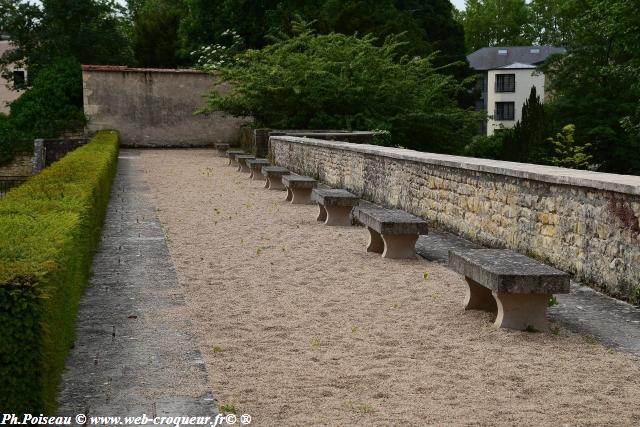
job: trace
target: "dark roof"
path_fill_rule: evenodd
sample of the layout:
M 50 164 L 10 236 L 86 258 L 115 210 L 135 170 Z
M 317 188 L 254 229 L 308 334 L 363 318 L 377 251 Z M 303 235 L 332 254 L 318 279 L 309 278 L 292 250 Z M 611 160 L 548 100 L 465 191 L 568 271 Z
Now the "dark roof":
M 474 52 L 467 56 L 470 66 L 477 71 L 482 71 L 494 69 L 516 63 L 536 65 L 540 64 L 553 54 L 561 54 L 566 53 L 566 49 L 560 47 L 546 46 L 513 46 L 511 47 L 485 47 Z M 498 50 L 506 50 L 507 54 L 499 54 Z M 533 50 L 540 50 L 537 52 L 531 50 Z

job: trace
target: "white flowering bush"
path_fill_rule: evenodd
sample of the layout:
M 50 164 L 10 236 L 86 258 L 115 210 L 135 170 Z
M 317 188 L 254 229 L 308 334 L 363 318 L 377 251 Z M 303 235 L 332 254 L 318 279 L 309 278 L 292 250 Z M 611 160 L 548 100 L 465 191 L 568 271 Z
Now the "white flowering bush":
M 209 72 L 231 65 L 235 62 L 236 55 L 245 50 L 244 41 L 238 33 L 230 29 L 226 29 L 221 35 L 221 43 L 207 46 L 203 46 L 190 53 L 196 62 L 196 67 Z

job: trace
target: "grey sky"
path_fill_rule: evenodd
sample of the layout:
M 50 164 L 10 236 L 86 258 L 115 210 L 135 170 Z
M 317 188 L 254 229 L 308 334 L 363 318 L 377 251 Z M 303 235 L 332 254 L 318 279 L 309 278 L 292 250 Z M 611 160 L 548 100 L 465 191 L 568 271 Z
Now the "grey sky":
M 465 8 L 465 0 L 450 0 L 451 2 L 457 9 L 462 10 Z

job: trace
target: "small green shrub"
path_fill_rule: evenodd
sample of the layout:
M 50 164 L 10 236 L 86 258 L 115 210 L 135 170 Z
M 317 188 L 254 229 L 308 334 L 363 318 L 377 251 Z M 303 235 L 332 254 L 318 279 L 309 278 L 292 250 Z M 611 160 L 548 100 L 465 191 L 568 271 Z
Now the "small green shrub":
M 492 159 L 499 159 L 503 157 L 504 145 L 504 140 L 507 135 L 513 132 L 511 129 L 497 130 L 493 135 L 487 137 L 483 136 L 478 136 L 473 139 L 471 143 L 464 147 L 464 156 Z
M 5 412 L 55 414 L 57 389 L 67 354 L 75 338 L 75 320 L 80 298 L 88 280 L 93 253 L 98 242 L 109 198 L 112 181 L 115 175 L 118 149 L 118 134 L 112 131 L 102 131 L 88 144 L 72 152 L 22 185 L 10 191 L 0 202 L 0 406 Z
M 74 131 L 82 128 L 86 121 L 82 105 L 82 81 L 80 64 L 75 59 L 63 58 L 55 61 L 40 71 L 31 88 L 10 104 L 10 116 L 0 116 L 0 164 L 11 160 L 16 152 L 31 151 L 33 147 L 33 138 L 52 138 L 57 137 L 67 131 Z

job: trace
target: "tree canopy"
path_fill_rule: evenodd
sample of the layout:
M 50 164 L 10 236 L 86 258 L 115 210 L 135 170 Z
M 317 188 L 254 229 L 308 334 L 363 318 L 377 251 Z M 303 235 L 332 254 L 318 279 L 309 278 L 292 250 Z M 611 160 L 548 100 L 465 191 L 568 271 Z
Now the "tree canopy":
M 403 45 L 396 37 L 389 37 L 379 47 L 372 36 L 357 37 L 334 33 L 320 36 L 308 30 L 303 33 L 267 46 L 259 50 L 249 50 L 239 55 L 234 63 L 219 68 L 223 80 L 231 84 L 232 91 L 226 94 L 212 93 L 209 99 L 209 110 L 222 110 L 237 116 L 253 116 L 257 125 L 275 128 L 331 128 L 369 130 L 378 129 L 390 131 L 393 144 L 423 150 L 452 153 L 460 151 L 474 133 L 480 116 L 475 112 L 459 108 L 455 100 L 458 93 L 469 89 L 454 78 L 437 73 L 429 57 L 400 57 L 398 52 Z

